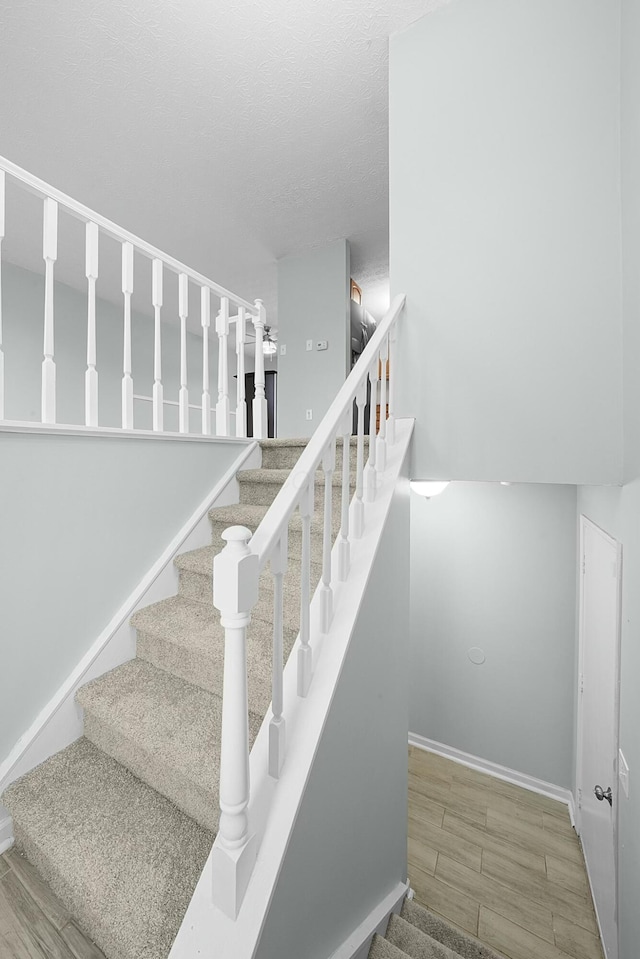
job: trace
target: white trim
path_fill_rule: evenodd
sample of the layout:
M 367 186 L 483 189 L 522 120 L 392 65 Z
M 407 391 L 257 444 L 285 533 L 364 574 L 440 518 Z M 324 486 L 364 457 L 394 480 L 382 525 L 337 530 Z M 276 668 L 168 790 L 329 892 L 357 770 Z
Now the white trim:
M 391 913 L 399 913 L 410 887 L 408 882 L 404 883 L 401 882 L 375 906 L 367 916 L 344 941 L 332 955 L 329 959 L 367 959 L 372 939 L 375 933 L 384 936 Z
M 496 778 L 555 800 L 568 806 L 572 824 L 574 824 L 575 810 L 575 803 L 573 794 L 569 789 L 541 780 L 529 775 L 467 753 L 450 746 L 434 741 L 410 732 L 408 738 L 409 744 L 420 749 L 431 752 L 480 772 L 490 775 Z
M 214 504 L 225 505 L 238 501 L 237 470 L 259 464 L 261 454 L 258 442 L 250 442 L 174 537 L 162 554 L 145 575 L 33 723 L 0 766 L 0 794 L 15 780 L 79 738 L 83 732 L 83 712 L 75 701 L 75 695 L 80 686 L 135 657 L 135 630 L 128 622 L 136 610 L 177 593 L 178 575 L 172 561 L 178 552 L 211 544 L 211 534 L 208 512 Z
M 33 434 L 70 435 L 115 438 L 126 438 L 150 440 L 215 443 L 222 443 L 243 446 L 251 442 L 251 439 L 232 437 L 209 436 L 198 433 L 157 432 L 152 430 L 128 430 L 112 427 L 90 427 L 70 424 L 64 425 L 5 420 L 0 422 L 0 432 Z M 193 409 L 201 409 L 200 406 Z
M 10 816 L 7 815 L 0 818 L 0 856 L 12 846 L 14 842 L 12 820 Z M 0 806 L 0 814 L 4 808 Z

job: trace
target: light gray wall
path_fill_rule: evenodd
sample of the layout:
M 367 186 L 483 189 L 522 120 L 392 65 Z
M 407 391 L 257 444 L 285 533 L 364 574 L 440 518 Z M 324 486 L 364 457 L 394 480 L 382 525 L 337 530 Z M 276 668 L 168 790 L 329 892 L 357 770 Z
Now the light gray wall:
M 453 483 L 441 494 L 428 500 L 411 494 L 411 666 L 410 731 L 559 786 L 572 786 L 576 660 L 575 604 L 576 562 L 576 488 L 564 486 Z M 471 647 L 480 647 L 487 657 L 483 665 L 474 665 L 467 655 Z
M 621 477 L 621 335 L 619 187 L 619 5 L 598 0 L 454 0 L 390 39 L 390 241 L 392 293 L 407 292 L 407 311 L 400 324 L 398 414 L 416 416 L 414 477 L 577 483 L 616 483 Z
M 257 954 L 262 959 L 298 958 L 326 959 L 396 884 L 407 879 L 407 682 L 409 497 L 405 482 L 395 497 L 367 588 L 362 607 L 286 855 Z
M 3 320 L 6 386 L 5 418 L 15 420 L 40 421 L 44 286 L 43 276 L 3 262 L 2 269 Z M 84 424 L 84 375 L 86 368 L 87 295 L 62 283 L 56 283 L 54 308 L 55 324 L 55 357 L 57 368 L 57 421 L 66 424 Z M 123 310 L 102 299 L 97 300 L 97 366 L 99 378 L 99 422 L 101 426 L 120 427 L 123 347 Z M 132 317 L 132 371 L 135 393 L 151 397 L 153 382 L 153 318 L 135 311 Z M 179 326 L 165 322 L 162 326 L 162 373 L 165 401 L 178 399 L 180 350 Z M 191 404 L 200 404 L 202 392 L 202 338 L 189 333 L 187 337 L 188 376 Z M 134 423 L 136 428 L 152 429 L 152 404 L 138 399 L 134 404 Z M 210 334 L 209 362 L 211 383 L 217 383 L 217 337 Z M 178 409 L 165 402 L 165 430 L 178 431 Z M 190 429 L 195 432 L 201 431 L 201 414 L 199 410 L 190 410 Z M 212 386 L 212 400 L 215 406 L 216 388 Z M 235 390 L 235 380 L 231 379 L 231 388 Z
M 0 432 L 0 551 L 2 571 L 0 578 L 0 764 L 156 559 L 244 447 L 243 441 L 198 441 L 27 434 Z
M 286 355 L 278 357 L 278 391 L 277 434 L 281 437 L 309 437 L 319 424 L 349 372 L 350 354 L 350 252 L 347 240 L 338 240 L 323 248 L 299 255 L 284 257 L 278 261 L 278 346 L 286 345 Z M 317 340 L 328 340 L 328 350 L 320 352 L 316 351 Z M 313 421 L 307 421 L 304 414 L 307 409 L 313 410 Z M 313 340 L 314 350 L 306 352 L 307 339 Z

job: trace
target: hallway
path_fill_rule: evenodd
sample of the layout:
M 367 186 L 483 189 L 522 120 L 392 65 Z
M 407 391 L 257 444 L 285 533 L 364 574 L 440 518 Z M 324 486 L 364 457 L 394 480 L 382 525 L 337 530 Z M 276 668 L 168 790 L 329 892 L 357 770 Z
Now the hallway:
M 409 747 L 409 878 L 417 901 L 511 959 L 603 959 L 580 843 L 570 823 L 567 807 L 551 799 L 491 777 L 416 747 Z

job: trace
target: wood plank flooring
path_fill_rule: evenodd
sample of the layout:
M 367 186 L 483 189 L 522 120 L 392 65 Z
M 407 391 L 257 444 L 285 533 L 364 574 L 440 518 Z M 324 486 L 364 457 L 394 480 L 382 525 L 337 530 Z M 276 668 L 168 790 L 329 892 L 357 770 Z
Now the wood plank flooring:
M 64 907 L 57 899 L 32 865 L 13 849 L 0 856 L 0 959 L 104 959 L 104 955 L 77 927 Z
M 509 959 L 603 959 L 580 843 L 570 823 L 566 805 L 501 781 L 415 747 L 409 747 L 409 877 L 418 902 L 474 936 Z

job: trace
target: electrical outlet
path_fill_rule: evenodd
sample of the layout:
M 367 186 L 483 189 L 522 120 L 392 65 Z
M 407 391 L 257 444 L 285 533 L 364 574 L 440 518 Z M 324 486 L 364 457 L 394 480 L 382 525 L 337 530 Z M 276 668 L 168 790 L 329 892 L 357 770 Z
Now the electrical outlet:
M 287 349 L 286 344 L 281 344 L 280 347 L 280 355 L 282 356 L 286 355 Z
M 312 409 L 307 409 L 306 412 L 306 419 L 307 421 L 311 421 L 312 419 Z
M 313 349 L 313 340 L 309 338 L 306 342 L 306 351 L 312 351 Z M 310 419 L 309 415 L 307 418 Z
M 323 351 L 328 349 L 328 342 L 327 340 L 323 340 L 321 341 L 317 341 L 316 345 L 316 349 L 319 351 Z
M 629 768 L 621 749 L 619 749 L 619 755 L 618 778 L 626 798 L 629 798 Z

